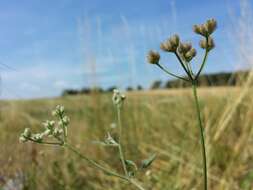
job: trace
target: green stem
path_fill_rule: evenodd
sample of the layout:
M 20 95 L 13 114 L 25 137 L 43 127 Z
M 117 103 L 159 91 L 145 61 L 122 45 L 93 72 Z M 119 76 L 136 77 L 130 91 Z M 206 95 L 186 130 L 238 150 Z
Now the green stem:
M 85 160 L 89 163 L 96 168 L 101 170 L 105 173 L 109 175 L 110 175 L 121 178 L 122 179 L 128 181 L 128 178 L 122 175 L 118 174 L 117 173 L 110 170 L 102 166 L 93 160 L 81 154 L 80 152 L 70 145 L 66 143 L 63 146 L 65 147 L 76 154 L 81 158 Z
M 195 103 L 196 107 L 196 111 L 198 119 L 198 123 L 200 131 L 201 140 L 202 150 L 203 165 L 204 181 L 204 190 L 207 190 L 207 164 L 206 155 L 205 142 L 204 131 L 202 122 L 201 117 L 200 107 L 197 92 L 197 86 L 196 81 L 192 81 L 192 87 Z
M 192 75 L 191 77 L 190 71 L 188 71 L 186 67 L 185 66 L 185 65 L 177 52 L 175 52 L 175 54 L 181 65 L 188 76 L 191 80 L 193 80 Z
M 197 80 L 205 65 L 208 55 L 209 52 L 208 47 L 205 51 L 205 54 L 201 65 L 200 68 L 195 77 L 194 80 Z M 208 37 L 206 37 L 206 43 L 208 43 Z
M 50 142 L 42 141 L 40 142 L 33 139 L 29 137 L 25 137 L 30 141 L 31 141 L 35 143 L 48 145 L 52 145 L 61 146 L 62 144 L 63 143 L 55 142 Z
M 129 181 L 132 185 L 136 186 L 139 190 L 145 190 L 138 182 L 132 179 L 129 179 Z
M 80 158 L 85 160 L 89 163 L 94 167 L 100 170 L 109 175 L 120 178 L 120 179 L 128 182 L 134 186 L 138 189 L 141 190 L 145 190 L 138 182 L 132 179 L 131 179 L 127 176 L 121 175 L 102 166 L 93 160 L 81 154 L 80 152 L 70 145 L 66 143 L 63 146 L 79 156 Z
M 162 70 L 168 74 L 179 79 L 181 79 L 185 81 L 190 81 L 184 78 L 174 74 L 165 69 L 163 66 L 158 63 L 156 65 Z
M 128 177 L 129 176 L 128 173 L 125 161 L 124 154 L 122 148 L 121 142 L 122 130 L 121 117 L 120 108 L 121 107 L 117 106 L 117 117 L 118 121 L 119 133 L 118 146 L 120 158 L 123 168 L 125 175 L 126 176 Z

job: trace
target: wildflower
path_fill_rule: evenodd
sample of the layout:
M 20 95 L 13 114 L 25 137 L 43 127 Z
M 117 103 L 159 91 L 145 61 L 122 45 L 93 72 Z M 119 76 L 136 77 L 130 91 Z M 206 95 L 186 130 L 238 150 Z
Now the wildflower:
M 51 120 L 53 121 L 46 120 L 48 121 L 46 121 L 42 123 L 45 128 L 51 130 L 52 130 L 55 125 L 55 121 Z
M 113 94 L 112 100 L 114 105 L 119 106 L 120 107 L 123 103 L 125 99 L 126 98 L 124 94 L 121 93 L 118 89 L 114 89 Z
M 157 52 L 150 50 L 152 51 L 149 51 L 147 58 L 148 62 L 151 64 L 158 64 L 160 59 L 160 54 Z
M 53 136 L 57 137 L 61 136 L 61 135 L 63 132 L 63 130 L 59 128 L 55 128 L 53 131 Z
M 170 52 L 176 52 L 180 42 L 180 39 L 178 35 L 176 34 L 175 34 L 166 41 L 162 43 L 161 42 L 160 48 L 165 51 Z
M 65 109 L 64 106 L 58 105 L 57 105 L 55 109 L 55 110 L 52 111 L 52 115 L 55 116 L 64 114 Z
M 207 20 L 205 24 L 195 25 L 193 26 L 193 30 L 194 32 L 203 36 L 206 37 L 210 36 L 215 30 L 217 27 L 217 23 L 215 19 L 211 19 Z

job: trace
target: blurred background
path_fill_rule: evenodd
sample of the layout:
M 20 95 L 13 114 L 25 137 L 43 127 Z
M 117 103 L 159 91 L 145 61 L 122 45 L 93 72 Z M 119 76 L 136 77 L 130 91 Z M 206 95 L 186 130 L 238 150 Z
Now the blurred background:
M 192 25 L 203 23 L 208 19 L 215 18 L 219 25 L 213 36 L 216 47 L 210 54 L 204 71 L 199 80 L 199 92 L 203 121 L 205 127 L 208 161 L 209 190 L 253 190 L 253 104 L 252 89 L 253 75 L 252 71 L 253 59 L 253 0 L 196 0 L 192 1 L 174 0 L 104 1 L 72 0 L 12 0 L 0 2 L 0 81 L 0 190 L 70 190 L 135 189 L 126 183 L 97 171 L 71 153 L 60 148 L 43 146 L 30 143 L 20 144 L 18 138 L 27 126 L 37 133 L 42 127 L 41 122 L 52 118 L 51 111 L 58 104 L 64 105 L 71 122 L 69 133 L 70 142 L 84 154 L 88 155 L 107 167 L 122 172 L 116 150 L 95 145 L 92 141 L 104 139 L 108 131 L 115 134 L 116 113 L 111 101 L 112 91 L 116 87 L 126 92 L 127 99 L 122 111 L 123 135 L 122 139 L 127 159 L 135 161 L 138 165 L 142 160 L 156 152 L 157 158 L 150 169 L 143 171 L 137 177 L 147 190 L 159 190 L 164 189 L 177 190 L 188 189 L 195 190 L 202 189 L 202 164 L 199 137 L 193 99 L 189 85 L 169 77 L 153 65 L 147 64 L 146 55 L 150 49 L 159 50 L 160 43 L 175 33 L 179 34 L 183 42 L 191 42 L 198 52 L 192 63 L 194 72 L 198 71 L 204 52 L 198 45 L 200 37 L 192 32 Z M 161 52 L 161 64 L 176 74 L 183 76 L 183 71 L 174 56 Z

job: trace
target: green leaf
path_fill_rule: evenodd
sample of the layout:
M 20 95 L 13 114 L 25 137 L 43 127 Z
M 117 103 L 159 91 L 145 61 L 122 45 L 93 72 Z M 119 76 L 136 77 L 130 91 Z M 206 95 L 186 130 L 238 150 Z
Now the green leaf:
M 126 165 L 130 167 L 134 167 L 135 170 L 139 170 L 138 169 L 137 165 L 132 161 L 130 160 L 125 160 Z
M 141 165 L 142 169 L 145 169 L 149 167 L 153 162 L 156 158 L 156 154 L 151 155 L 149 158 L 148 158 L 142 161 Z

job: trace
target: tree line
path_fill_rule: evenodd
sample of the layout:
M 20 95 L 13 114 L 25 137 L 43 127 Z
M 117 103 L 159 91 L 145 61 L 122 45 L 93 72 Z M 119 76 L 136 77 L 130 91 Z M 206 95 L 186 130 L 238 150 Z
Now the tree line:
M 247 77 L 249 73 L 249 71 L 238 71 L 236 72 L 223 72 L 212 74 L 204 74 L 200 76 L 198 81 L 198 85 L 202 87 L 221 86 L 234 86 L 241 85 L 245 80 Z M 190 87 L 190 84 L 184 81 L 175 79 L 177 80 L 169 80 L 165 82 L 160 80 L 157 80 L 152 83 L 150 87 L 151 90 L 160 89 L 181 88 L 185 88 Z M 113 91 L 113 89 L 117 88 L 117 86 L 112 86 L 105 89 L 104 89 L 100 87 L 88 88 L 90 87 L 85 87 L 81 89 L 65 89 L 62 93 L 63 96 L 68 95 L 89 94 L 93 92 L 104 93 L 109 93 Z M 143 86 L 139 85 L 135 88 L 134 88 L 130 86 L 126 88 L 126 91 L 134 91 L 132 90 L 138 91 L 143 90 Z

